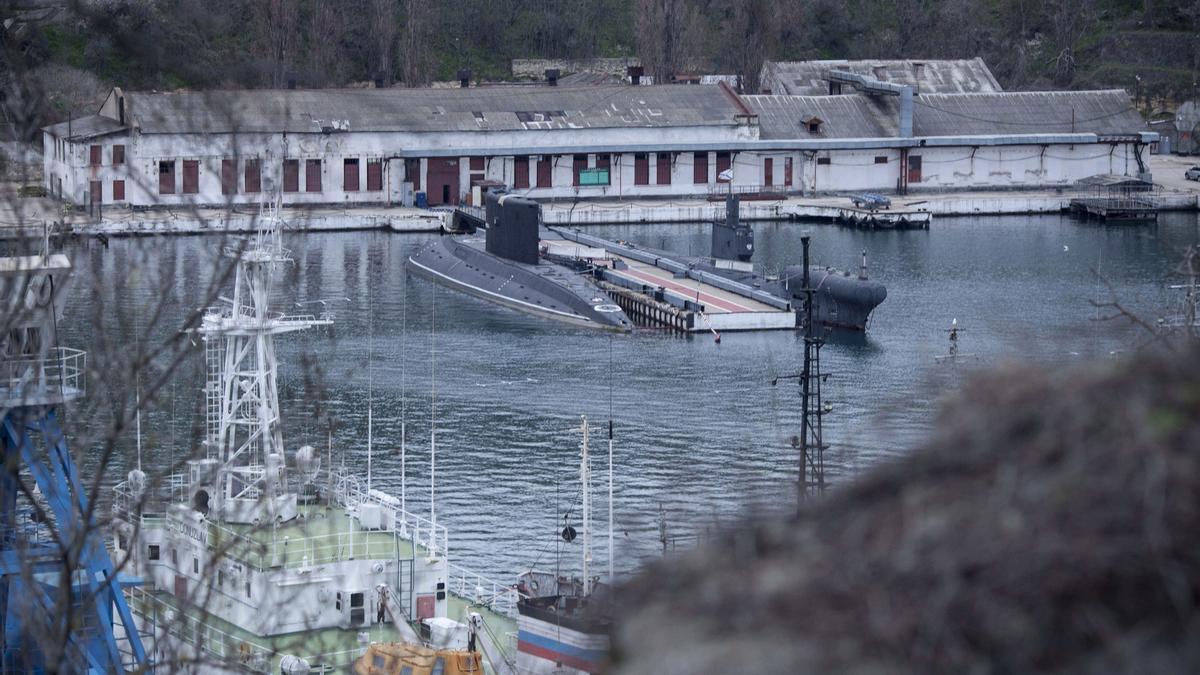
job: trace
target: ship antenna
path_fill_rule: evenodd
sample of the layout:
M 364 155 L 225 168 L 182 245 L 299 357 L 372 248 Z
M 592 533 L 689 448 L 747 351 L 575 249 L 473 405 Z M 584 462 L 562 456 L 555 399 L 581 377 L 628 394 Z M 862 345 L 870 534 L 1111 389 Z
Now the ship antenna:
M 608 471 L 609 475 L 608 496 L 608 534 L 609 572 L 608 577 L 610 586 L 615 584 L 614 520 L 613 495 L 614 490 L 613 435 L 613 336 L 610 331 L 609 340 L 609 409 L 608 432 Z
M 406 347 L 407 331 L 407 306 L 409 302 L 409 296 L 407 288 L 407 275 L 404 275 L 404 286 L 402 312 L 401 354 L 400 358 L 401 372 L 401 395 L 402 405 L 401 430 L 401 534 L 406 533 L 407 508 L 406 503 L 406 405 L 407 401 L 406 374 L 407 351 Z
M 586 416 L 581 416 L 581 427 L 582 437 L 580 449 L 580 477 L 582 488 L 582 511 L 583 547 L 582 569 L 583 595 L 586 596 L 590 594 L 591 531 L 591 508 L 589 444 L 589 431 Z
M 432 289 L 432 301 L 430 331 L 431 354 L 430 363 L 431 380 L 430 427 L 430 543 L 431 555 L 436 553 L 436 514 L 435 505 L 436 467 L 436 345 L 435 341 L 436 331 L 436 289 Z
M 368 307 L 368 326 L 369 330 L 368 341 L 368 435 L 367 458 L 367 499 L 370 499 L 372 487 L 373 467 L 372 463 L 373 457 L 373 307 Z M 367 304 L 371 305 L 373 296 L 369 293 Z

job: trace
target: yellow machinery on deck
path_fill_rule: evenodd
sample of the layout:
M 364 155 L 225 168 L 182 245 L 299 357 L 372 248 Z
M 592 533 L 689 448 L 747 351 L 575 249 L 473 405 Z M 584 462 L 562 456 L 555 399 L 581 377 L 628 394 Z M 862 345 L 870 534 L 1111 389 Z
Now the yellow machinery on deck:
M 480 675 L 484 672 L 480 653 L 466 650 L 443 649 L 437 650 L 422 646 L 399 643 L 371 644 L 365 653 L 353 664 L 353 672 L 357 675 L 406 675 L 431 675 L 436 672 L 446 675 Z

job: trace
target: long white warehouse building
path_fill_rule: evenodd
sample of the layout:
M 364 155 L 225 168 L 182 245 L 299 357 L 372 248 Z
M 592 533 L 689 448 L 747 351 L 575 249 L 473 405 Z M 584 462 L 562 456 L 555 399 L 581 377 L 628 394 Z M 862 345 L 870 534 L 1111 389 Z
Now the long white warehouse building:
M 906 102 L 902 86 L 853 88 L 841 95 L 738 95 L 726 85 L 612 86 L 561 87 L 542 84 L 445 89 L 264 90 L 159 93 L 112 90 L 97 114 L 44 128 L 45 181 L 48 192 L 70 202 L 130 205 L 136 207 L 254 203 L 279 193 L 287 205 L 393 204 L 411 201 L 420 192 L 430 206 L 467 200 L 473 186 L 499 183 L 536 199 L 693 197 L 727 191 L 802 194 L 844 191 L 902 191 L 1062 186 L 1099 173 L 1143 175 L 1147 143 L 1154 140 L 1124 91 L 1006 93 L 912 93 Z

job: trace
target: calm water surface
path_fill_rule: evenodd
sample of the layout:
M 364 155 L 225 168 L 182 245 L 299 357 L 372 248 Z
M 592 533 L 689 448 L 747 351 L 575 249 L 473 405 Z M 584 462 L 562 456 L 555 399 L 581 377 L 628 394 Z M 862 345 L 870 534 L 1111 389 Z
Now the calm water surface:
M 307 443 L 324 449 L 331 434 L 334 462 L 365 473 L 367 399 L 374 400 L 374 484 L 400 494 L 401 426 L 407 428 L 407 494 L 411 511 L 428 512 L 431 380 L 436 384 L 437 510 L 459 563 L 505 580 L 534 564 L 553 566 L 561 514 L 578 506 L 579 415 L 591 419 L 599 566 L 606 566 L 607 441 L 604 426 L 611 412 L 614 428 L 617 568 L 626 570 L 658 552 L 660 509 L 666 513 L 669 536 L 685 541 L 748 510 L 788 508 L 792 502 L 797 460 L 786 441 L 798 431 L 798 390 L 794 382 L 771 387 L 772 377 L 799 371 L 802 343 L 792 332 L 726 334 L 719 345 L 710 336 L 676 337 L 651 329 L 614 337 L 525 317 L 404 275 L 403 260 L 432 236 L 358 232 L 299 235 L 287 242 L 296 258 L 276 291 L 275 309 L 320 312 L 319 303 L 298 310 L 294 303 L 333 298 L 336 326 L 280 338 L 281 393 L 288 450 Z M 1155 318 L 1171 303 L 1169 270 L 1186 246 L 1200 242 L 1200 224 L 1195 214 L 1168 214 L 1155 226 L 1099 226 L 1057 217 L 939 218 L 928 232 L 858 232 L 829 225 L 757 224 L 758 264 L 769 271 L 799 259 L 801 232 L 813 235 L 814 262 L 855 269 L 862 249 L 868 252 L 871 276 L 887 284 L 889 298 L 876 311 L 866 339 L 832 341 L 823 351 L 827 402 L 828 480 L 835 486 L 876 463 L 902 457 L 930 431 L 940 397 L 953 394 L 967 369 L 934 362 L 947 348 L 945 329 L 955 317 L 964 330 L 960 349 L 985 366 L 1019 359 L 1058 365 L 1136 348 L 1146 337 L 1124 322 L 1102 322 L 1091 302 L 1109 292 L 1091 271 L 1097 269 L 1129 308 Z M 73 246 L 77 280 L 71 288 L 65 344 L 101 351 L 163 339 L 204 299 L 219 241 L 211 237 L 113 239 L 107 249 L 92 241 Z M 197 447 L 202 437 L 201 355 L 199 351 L 157 396 L 156 409 L 144 418 L 146 464 L 162 468 Z M 687 253 L 707 252 L 706 224 L 594 228 L 595 233 Z M 132 327 L 149 324 L 157 306 L 165 313 L 150 336 L 136 337 Z M 85 329 L 71 318 L 97 313 L 104 330 Z M 126 396 L 129 392 L 93 386 L 92 396 Z M 134 462 L 133 433 L 124 443 L 126 462 Z M 103 372 L 105 359 L 99 352 L 93 364 Z M 577 547 L 562 552 L 575 565 Z M 128 466 L 104 477 L 114 483 Z

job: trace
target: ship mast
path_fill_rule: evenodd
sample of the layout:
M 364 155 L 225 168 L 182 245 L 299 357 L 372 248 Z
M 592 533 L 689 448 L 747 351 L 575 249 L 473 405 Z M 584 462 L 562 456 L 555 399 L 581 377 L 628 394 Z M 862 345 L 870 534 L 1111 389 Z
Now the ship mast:
M 791 438 L 792 446 L 799 452 L 799 470 L 798 493 L 800 504 L 823 493 L 825 489 L 824 466 L 824 452 L 827 447 L 823 442 L 822 416 L 830 410 L 822 405 L 821 385 L 828 376 L 822 373 L 820 366 L 820 352 L 825 340 L 814 332 L 813 309 L 816 291 L 811 286 L 809 253 L 810 237 L 804 234 L 801 238 L 803 249 L 802 291 L 804 298 L 804 359 L 801 373 L 777 377 L 771 381 L 772 386 L 784 379 L 796 379 L 800 383 L 802 404 L 801 434 Z
M 238 260 L 233 298 L 206 314 L 199 330 L 204 339 L 209 373 L 206 388 L 207 430 L 206 446 L 209 469 L 215 468 L 214 501 L 210 504 L 208 495 L 194 497 L 194 506 L 228 522 L 247 523 L 286 520 L 295 515 L 295 495 L 287 495 L 286 470 L 278 397 L 277 366 L 274 336 L 332 323 L 309 315 L 286 316 L 268 311 L 273 274 L 280 265 L 291 262 L 290 252 L 282 247 L 281 221 L 275 205 L 269 205 L 259 216 L 258 229 L 244 248 L 226 247 L 222 253 Z

